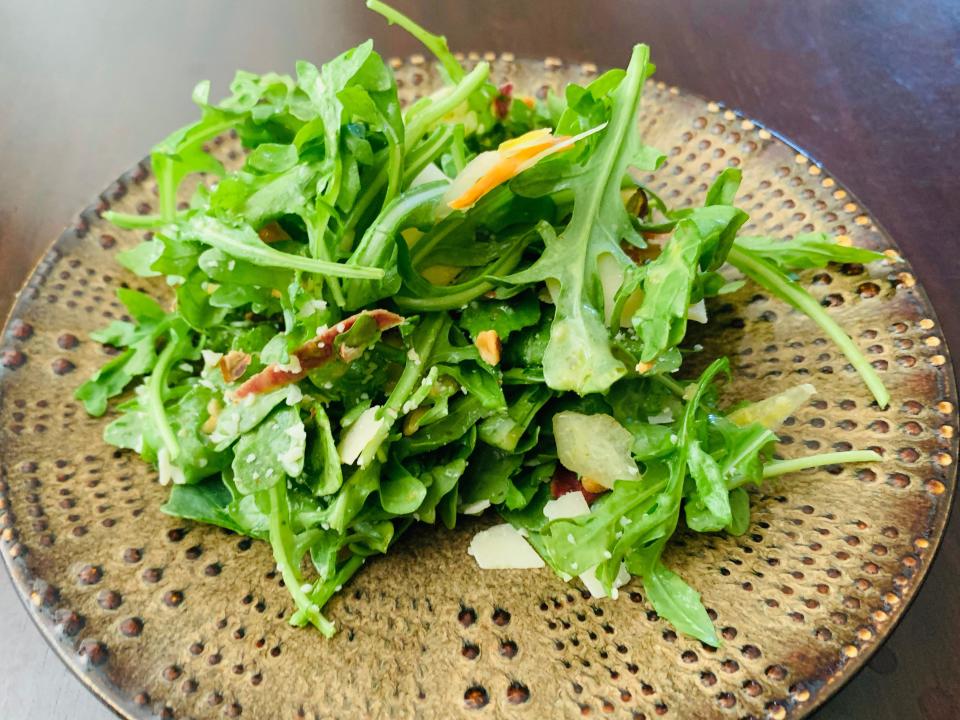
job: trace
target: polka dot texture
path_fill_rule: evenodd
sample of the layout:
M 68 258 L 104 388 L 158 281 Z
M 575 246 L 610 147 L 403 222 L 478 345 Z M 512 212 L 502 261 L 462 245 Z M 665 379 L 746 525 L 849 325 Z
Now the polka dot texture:
M 639 126 L 647 141 L 668 153 L 665 167 L 647 182 L 673 205 L 699 204 L 710 180 L 725 167 L 742 167 L 746 178 L 736 202 L 751 215 L 745 233 L 790 236 L 816 229 L 838 235 L 841 242 L 884 250 L 888 260 L 866 267 L 845 264 L 803 274 L 800 280 L 853 336 L 889 387 L 894 401 L 881 411 L 845 359 L 805 318 L 753 286 L 708 305 L 712 329 L 690 340 L 705 345 L 704 357 L 730 354 L 735 378 L 728 397 L 756 399 L 798 382 L 813 382 L 821 392 L 782 427 L 782 456 L 872 447 L 885 457 L 882 464 L 827 468 L 776 479 L 753 491 L 752 527 L 741 538 L 679 536 L 666 561 L 701 592 L 724 642 L 717 650 L 677 634 L 649 605 L 638 582 L 625 587 L 618 601 L 593 599 L 547 572 L 481 572 L 464 550 L 482 521 L 468 522 L 453 532 L 414 530 L 387 559 L 373 559 L 328 609 L 341 630 L 333 640 L 287 626 L 291 606 L 266 545 L 168 517 L 158 510 L 167 493 L 144 463 L 101 443 L 103 420 L 89 419 L 72 397 L 74 386 L 110 356 L 88 333 L 125 312 L 115 299 L 116 287 L 132 286 L 166 300 L 166 285 L 132 277 L 114 259 L 145 235 L 111 227 L 100 219 L 102 211 L 156 212 L 156 187 L 145 161 L 114 183 L 67 230 L 36 268 L 0 341 L 0 550 L 43 630 L 123 715 L 141 717 L 605 717 L 640 719 L 698 717 L 800 717 L 818 704 L 871 654 L 915 592 L 940 537 L 953 489 L 957 417 L 954 384 L 947 353 L 926 297 L 889 240 L 859 203 L 818 165 L 745 117 L 649 81 Z M 492 60 L 494 79 L 531 94 L 596 76 L 597 66 L 473 53 L 466 61 Z M 423 57 L 392 61 L 407 104 L 437 88 L 439 74 Z M 244 156 L 235 137 L 212 141 L 208 150 L 235 168 Z

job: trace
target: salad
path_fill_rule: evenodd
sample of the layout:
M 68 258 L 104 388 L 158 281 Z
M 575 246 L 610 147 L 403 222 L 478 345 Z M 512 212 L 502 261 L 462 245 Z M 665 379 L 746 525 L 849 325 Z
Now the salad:
M 119 351 L 75 392 L 91 415 L 102 416 L 120 395 L 104 440 L 139 454 L 171 489 L 162 511 L 269 542 L 293 604 L 290 623 L 335 633 L 322 608 L 372 556 L 387 553 L 415 523 L 455 525 L 461 515 L 497 514 L 501 522 L 476 534 L 469 550 L 483 569 L 544 567 L 602 598 L 634 577 L 657 612 L 679 630 L 713 646 L 720 642 L 698 594 L 660 560 L 665 546 L 681 526 L 692 532 L 742 534 L 750 527 L 750 487 L 770 477 L 821 465 L 880 460 L 872 451 L 828 453 L 790 460 L 775 459 L 776 427 L 816 391 L 804 384 L 751 404 L 722 401 L 720 389 L 730 371 L 726 358 L 708 358 L 686 338 L 689 322 L 710 324 L 706 301 L 753 282 L 808 315 L 843 351 L 882 408 L 889 399 L 880 379 L 849 337 L 791 275 L 834 262 L 868 263 L 884 257 L 811 232 L 787 240 L 739 235 L 748 215 L 734 205 L 742 173 L 732 166 L 714 178 L 699 207 L 672 208 L 636 178 L 661 166 L 665 155 L 645 144 L 636 127 L 644 83 L 654 70 L 647 45 L 636 44 L 626 66 L 536 100 L 492 84 L 486 62 L 463 68 L 445 42 L 378 0 L 366 5 L 411 33 L 435 55 L 446 85 L 403 109 L 392 69 L 367 41 L 319 67 L 299 61 L 294 76 L 237 72 L 228 98 L 213 104 L 207 82 L 193 90 L 202 117 L 161 141 L 151 154 L 160 199 L 158 215 L 104 214 L 117 227 L 151 229 L 150 238 L 117 257 L 126 268 L 143 277 L 164 276 L 176 299 L 169 305 L 129 288 L 117 291 L 129 315 L 90 336 Z M 207 150 L 207 142 L 234 131 L 248 151 L 241 169 L 228 172 Z M 189 203 L 177 204 L 180 184 L 194 174 L 205 173 Z

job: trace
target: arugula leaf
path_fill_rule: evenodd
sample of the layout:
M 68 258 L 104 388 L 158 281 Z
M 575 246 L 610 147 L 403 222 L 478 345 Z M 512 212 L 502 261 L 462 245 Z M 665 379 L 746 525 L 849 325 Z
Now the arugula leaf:
M 428 492 L 427 486 L 419 479 L 411 474 L 398 462 L 394 461 L 387 468 L 387 476 L 381 479 L 379 491 L 381 504 L 384 510 L 392 514 L 401 515 L 411 514 L 417 510 L 426 497 Z
M 515 451 L 521 438 L 530 426 L 539 411 L 553 396 L 549 389 L 540 385 L 531 385 L 520 392 L 504 414 L 493 415 L 482 421 L 478 428 L 479 438 L 484 442 L 507 452 Z
M 728 489 L 719 465 L 716 460 L 703 449 L 698 440 L 692 440 L 689 445 L 687 463 L 691 474 L 695 481 L 695 494 L 687 500 L 684 508 L 687 525 L 696 532 L 711 532 L 719 530 L 732 523 L 732 512 Z
M 169 498 L 165 504 L 160 507 L 161 511 L 172 516 L 217 525 L 241 534 L 248 534 L 251 529 L 238 523 L 226 510 L 233 498 L 231 493 L 221 478 L 215 477 L 198 484 L 188 485 L 174 485 Z
M 642 575 L 644 589 L 657 614 L 669 620 L 676 629 L 713 647 L 720 647 L 720 642 L 713 624 L 701 602 L 701 596 L 677 575 L 664 566 L 659 559 L 662 548 L 662 543 L 639 554 L 642 559 L 638 562 L 632 559 L 629 568 L 631 572 Z
M 210 407 L 218 402 L 218 393 L 202 384 L 196 382 L 184 394 L 166 403 L 164 409 L 171 431 L 177 439 L 179 450 L 176 463 L 185 483 L 193 483 L 221 471 L 230 465 L 229 453 L 217 450 L 207 434 L 203 429 L 210 417 Z M 154 449 L 154 456 L 161 445 L 154 434 L 158 430 L 145 416 L 137 428 L 143 433 L 138 442 L 142 456 L 145 450 Z M 105 430 L 105 440 L 116 444 L 115 438 L 110 436 L 110 430 L 123 418 L 119 418 Z
M 886 258 L 883 254 L 867 249 L 851 246 L 841 245 L 822 232 L 803 233 L 790 240 L 778 240 L 768 237 L 737 237 L 736 242 L 737 246 L 743 248 L 786 271 L 825 267 L 829 262 L 844 263 L 869 263 Z
M 762 478 L 764 455 L 777 440 L 776 434 L 756 422 L 739 428 L 727 418 L 715 415 L 710 418 L 710 427 L 722 440 L 721 447 L 713 448 L 713 453 L 721 467 L 721 473 L 728 487 L 735 488 L 750 482 L 759 484 Z
M 541 314 L 540 302 L 532 292 L 525 292 L 508 300 L 486 301 L 476 300 L 468 304 L 461 314 L 458 324 L 474 338 L 483 330 L 494 330 L 502 342 L 506 342 L 512 333 L 537 324 Z
M 733 488 L 729 495 L 731 511 L 731 520 L 725 529 L 730 535 L 739 536 L 745 534 L 750 525 L 750 500 L 747 492 L 743 487 Z
M 117 289 L 117 296 L 133 319 L 139 324 L 145 324 L 151 322 L 160 322 L 166 318 L 167 314 L 157 301 L 143 292 L 121 287 Z
M 329 506 L 320 515 L 321 521 L 326 523 L 330 528 L 341 534 L 345 533 L 353 519 L 359 514 L 367 498 L 379 488 L 381 467 L 379 463 L 372 460 L 369 464 L 359 467 L 347 478 Z
M 285 482 L 287 476 L 298 477 L 303 471 L 306 448 L 306 433 L 297 407 L 283 407 L 268 416 L 251 432 L 241 436 L 235 447 L 233 465 L 234 481 L 239 493 L 248 494 L 266 490 L 281 481 Z
M 687 317 L 692 294 L 704 251 L 712 245 L 725 244 L 723 237 L 731 241 L 736 230 L 748 217 L 736 208 L 719 204 L 695 210 L 676 225 L 673 235 L 658 257 L 645 266 L 642 280 L 643 300 L 631 321 L 643 343 L 640 361 L 649 363 L 682 340 L 686 332 Z
M 99 369 L 75 391 L 74 396 L 82 401 L 87 412 L 93 416 L 101 416 L 106 412 L 108 400 L 120 394 L 136 377 L 148 374 L 152 371 L 158 359 L 156 345 L 175 321 L 174 316 L 165 314 L 156 302 L 138 292 L 121 288 L 118 292 L 118 296 L 136 320 L 136 324 L 114 321 L 105 329 L 91 334 L 91 339 L 110 345 L 127 348 Z
M 159 241 L 144 241 L 129 249 L 117 253 L 116 258 L 121 265 L 142 277 L 156 277 L 162 273 L 152 269 L 152 265 L 159 259 L 164 249 L 163 243 Z M 115 220 L 109 220 L 115 224 Z
M 321 404 L 317 403 L 313 405 L 314 416 L 312 422 L 315 432 L 309 442 L 306 455 L 307 471 L 306 476 L 313 493 L 318 496 L 332 495 L 343 485 L 342 470 L 330 419 Z
M 583 171 L 571 184 L 575 199 L 570 222 L 558 238 L 551 227 L 540 225 L 546 247 L 542 255 L 532 266 L 507 278 L 512 283 L 543 281 L 556 283 L 556 311 L 543 360 L 545 383 L 554 390 L 573 390 L 581 394 L 606 391 L 627 369 L 612 354 L 603 318 L 601 285 L 597 269 L 599 256 L 609 254 L 624 266 L 631 262 L 619 246 L 620 239 L 635 234 L 619 194 L 620 180 L 640 144 L 636 131 L 636 121 L 643 82 L 648 73 L 649 49 L 644 45 L 636 45 L 626 75 L 616 89 L 609 124 L 601 134 L 596 149 L 586 162 Z
M 485 500 L 493 504 L 500 504 L 506 500 L 512 485 L 511 479 L 521 467 L 524 458 L 522 454 L 508 452 L 486 445 L 481 445 L 472 456 L 463 478 L 462 500 L 464 504 L 472 504 Z
M 347 266 L 352 268 L 367 265 L 374 268 L 382 268 L 380 281 L 376 283 L 351 279 L 343 284 L 347 309 L 355 309 L 396 293 L 400 287 L 400 277 L 396 262 L 397 248 L 396 237 L 403 228 L 421 223 L 432 217 L 437 203 L 446 188 L 446 183 L 428 183 L 409 190 L 392 202 L 367 230 L 347 262 Z
M 205 81 L 198 84 L 193 92 L 193 101 L 202 108 L 202 118 L 197 122 L 174 132 L 155 146 L 151 154 L 151 165 L 158 184 L 160 217 L 163 222 L 172 222 L 176 217 L 177 191 L 183 179 L 189 174 L 203 172 L 223 175 L 223 166 L 203 149 L 205 143 L 236 125 L 238 118 L 233 113 L 208 106 L 209 82 Z
M 247 165 L 252 168 L 264 173 L 282 173 L 292 168 L 299 161 L 299 155 L 297 147 L 291 144 L 271 143 L 263 143 L 254 148 L 246 160 Z
M 675 530 L 678 521 L 692 443 L 697 439 L 698 424 L 697 420 L 701 404 L 710 391 L 716 375 L 728 369 L 729 365 L 725 357 L 713 362 L 702 374 L 693 387 L 676 431 L 676 451 L 663 465 L 649 464 L 643 480 L 654 469 L 659 469 L 666 477 L 649 513 L 645 511 L 639 522 L 633 521 L 625 526 L 603 562 L 597 569 L 597 577 L 609 590 L 620 569 L 620 564 L 634 550 L 660 538 L 669 538 Z M 662 552 L 662 542 L 659 546 Z
M 430 524 L 436 523 L 437 511 L 444 499 L 453 503 L 453 511 L 455 516 L 457 498 L 456 487 L 467 466 L 467 461 L 462 457 L 456 457 L 448 463 L 437 465 L 426 472 L 423 478 L 428 487 L 427 495 L 418 509 L 417 515 L 420 521 Z M 449 514 L 440 516 L 447 528 L 451 528 L 453 524 Z
M 225 449 L 234 443 L 240 435 L 249 432 L 263 421 L 278 404 L 285 402 L 290 406 L 302 399 L 302 393 L 296 385 L 290 385 L 270 392 L 252 395 L 238 402 L 227 402 L 219 415 L 210 437 L 218 449 Z
M 186 223 L 184 230 L 188 235 L 237 259 L 272 268 L 304 271 L 337 277 L 375 279 L 383 277 L 384 271 L 380 268 L 352 266 L 285 253 L 274 249 L 262 241 L 252 229 L 246 226 L 232 227 L 211 217 L 197 216 Z

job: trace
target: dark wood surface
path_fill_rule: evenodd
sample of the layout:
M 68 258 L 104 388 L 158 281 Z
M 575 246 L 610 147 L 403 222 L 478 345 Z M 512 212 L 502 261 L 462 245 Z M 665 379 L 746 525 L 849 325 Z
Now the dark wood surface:
M 554 56 L 622 66 L 636 40 L 651 43 L 660 78 L 739 109 L 786 135 L 820 160 L 870 208 L 901 245 L 934 302 L 949 344 L 960 353 L 960 320 L 954 288 L 960 279 L 960 159 L 960 4 L 954 0 L 866 1 L 835 0 L 777 1 L 631 0 L 397 0 L 396 5 L 447 36 L 455 49 L 509 51 L 532 57 Z M 321 61 L 371 35 L 384 55 L 405 55 L 420 49 L 400 31 L 388 28 L 358 2 L 323 0 L 114 2 L 91 0 L 82 3 L 35 1 L 0 5 L 0 311 L 4 312 L 38 256 L 75 212 L 172 129 L 195 117 L 188 95 L 196 79 L 211 78 L 215 93 L 223 90 L 236 68 L 289 71 L 298 57 Z M 817 719 L 936 720 L 960 717 L 960 524 L 954 519 L 925 586 L 903 622 L 863 672 L 817 714 Z M 0 718 L 102 719 L 111 716 L 57 661 L 18 604 L 6 577 L 0 577 Z

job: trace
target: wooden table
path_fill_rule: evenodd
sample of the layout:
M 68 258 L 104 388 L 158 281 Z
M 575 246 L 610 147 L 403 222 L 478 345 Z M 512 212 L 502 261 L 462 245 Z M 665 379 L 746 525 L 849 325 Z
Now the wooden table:
M 949 342 L 960 352 L 960 314 L 951 291 L 960 280 L 960 214 L 957 109 L 960 105 L 960 5 L 950 0 L 834 1 L 570 0 L 397 0 L 397 6 L 447 35 L 454 49 L 509 51 L 532 57 L 556 56 L 623 66 L 634 41 L 647 40 L 665 81 L 726 102 L 785 134 L 819 159 L 871 209 L 901 245 L 933 299 Z M 414 42 L 353 2 L 326 0 L 111 2 L 56 3 L 36 0 L 0 7 L 0 270 L 0 310 L 4 311 L 35 260 L 73 214 L 166 133 L 196 116 L 188 97 L 196 79 L 211 78 L 215 94 L 224 90 L 235 68 L 290 71 L 297 57 L 321 61 L 371 35 L 387 57 L 419 51 Z M 960 582 L 960 525 L 954 518 L 942 550 L 912 610 L 866 669 L 818 714 L 817 718 L 942 719 L 960 717 Z M 0 718 L 98 719 L 111 716 L 56 660 L 18 603 L 5 577 L 0 576 Z

